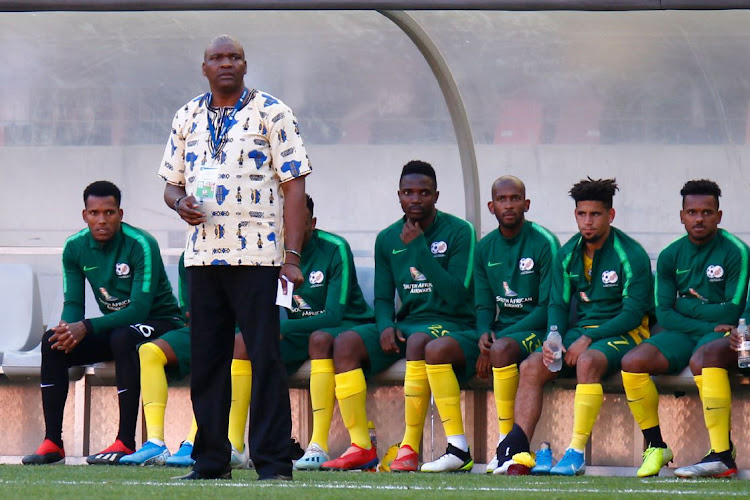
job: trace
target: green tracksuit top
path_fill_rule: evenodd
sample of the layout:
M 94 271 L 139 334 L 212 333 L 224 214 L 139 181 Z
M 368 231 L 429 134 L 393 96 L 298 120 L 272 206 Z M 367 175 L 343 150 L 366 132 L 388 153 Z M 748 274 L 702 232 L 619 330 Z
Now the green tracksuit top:
M 657 261 L 656 292 L 656 313 L 659 324 L 666 329 L 697 336 L 713 332 L 715 326 L 722 324 L 736 324 L 745 305 L 748 288 L 748 247 L 741 239 L 720 228 L 716 235 L 707 243 L 697 246 L 685 235 L 673 242 L 661 252 Z
M 517 332 L 544 329 L 547 325 L 547 311 L 553 263 L 560 246 L 558 238 L 545 228 L 528 220 L 523 223 L 519 233 L 511 238 L 505 238 L 498 228 L 485 236 L 477 245 L 474 267 L 476 318 L 477 330 L 480 334 L 492 330 L 499 336 Z
M 375 243 L 375 317 L 379 332 L 394 325 L 394 290 L 398 295 L 401 305 L 395 316 L 395 321 L 432 321 L 442 318 L 474 325 L 473 298 L 473 264 L 476 236 L 470 222 L 437 210 L 434 221 L 421 235 L 406 245 L 401 240 L 400 235 L 406 219 L 402 218 L 379 233 Z
M 149 233 L 122 222 L 120 231 L 109 241 L 102 245 L 93 239 L 88 228 L 83 230 L 68 238 L 63 249 L 63 275 L 64 303 L 62 319 L 69 323 L 85 320 L 85 280 L 89 281 L 100 309 L 104 316 L 90 319 L 94 334 L 108 331 L 114 328 L 140 323 L 152 319 L 172 321 L 176 327 L 184 326 L 184 320 L 167 277 L 157 242 Z
M 610 233 L 602 247 L 595 252 L 591 271 L 592 280 L 589 284 L 584 274 L 584 243 L 580 233 L 573 236 L 560 250 L 553 269 L 552 285 L 548 315 L 548 326 L 557 325 L 559 333 L 564 336 L 568 328 L 571 300 L 575 295 L 577 319 L 575 327 L 598 326 L 587 330 L 586 335 L 595 341 L 601 339 L 625 334 L 642 324 L 644 316 L 653 310 L 653 276 L 648 255 L 639 243 L 615 227 L 611 227 Z
M 288 313 L 288 319 L 281 322 L 281 333 L 300 332 L 311 332 L 323 328 L 340 326 L 343 320 L 363 323 L 372 322 L 374 314 L 364 298 L 357 279 L 352 251 L 347 241 L 338 235 L 315 229 L 310 240 L 302 248 L 301 267 L 304 282 L 293 294 L 293 308 Z

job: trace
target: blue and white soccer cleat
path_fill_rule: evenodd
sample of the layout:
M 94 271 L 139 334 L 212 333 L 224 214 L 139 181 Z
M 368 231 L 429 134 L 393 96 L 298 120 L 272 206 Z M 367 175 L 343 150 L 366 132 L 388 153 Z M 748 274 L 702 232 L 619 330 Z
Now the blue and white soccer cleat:
M 165 464 L 172 467 L 191 467 L 195 462 L 191 456 L 193 449 L 193 444 L 188 441 L 183 441 L 180 447 L 176 453 L 166 459 Z
M 170 457 L 170 453 L 166 446 L 167 445 L 159 445 L 151 441 L 147 441 L 139 450 L 134 453 L 122 457 L 119 463 L 122 465 L 139 465 L 143 466 L 154 465 L 165 465 L 166 458 Z
M 552 475 L 561 475 L 568 476 L 583 475 L 585 472 L 585 465 L 584 454 L 576 451 L 572 448 L 568 448 L 563 457 L 555 466 L 551 468 L 549 473 Z
M 295 462 L 294 470 L 302 471 L 315 470 L 320 470 L 321 464 L 331 459 L 328 454 L 319 444 L 312 442 L 307 448 L 303 456 Z
M 553 456 L 552 451 L 548 442 L 543 442 L 539 450 L 536 452 L 535 457 L 536 465 L 531 470 L 531 475 L 548 475 L 553 466 Z
M 254 464 L 252 462 L 249 457 L 249 451 L 247 445 L 242 453 L 241 453 L 232 445 L 231 449 L 230 464 L 229 464 L 232 469 L 250 469 L 254 468 Z

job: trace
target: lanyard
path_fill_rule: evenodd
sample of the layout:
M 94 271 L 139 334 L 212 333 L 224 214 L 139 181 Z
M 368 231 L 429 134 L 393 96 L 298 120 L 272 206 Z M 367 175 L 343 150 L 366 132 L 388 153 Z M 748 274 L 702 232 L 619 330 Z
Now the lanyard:
M 212 120 L 209 117 L 208 124 L 212 148 L 212 157 L 216 158 L 223 148 L 228 132 L 235 123 L 234 117 L 239 110 L 242 109 L 244 102 L 249 92 L 246 87 L 232 110 L 228 114 L 224 116 L 221 125 L 218 135 L 218 137 Z M 209 92 L 207 103 L 212 103 L 212 96 Z

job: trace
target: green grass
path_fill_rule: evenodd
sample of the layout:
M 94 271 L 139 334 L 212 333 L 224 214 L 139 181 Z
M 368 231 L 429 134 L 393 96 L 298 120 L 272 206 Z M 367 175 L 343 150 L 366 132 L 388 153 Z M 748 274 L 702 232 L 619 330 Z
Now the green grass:
M 524 477 L 501 477 L 476 474 L 452 474 L 320 473 L 296 473 L 294 482 L 258 482 L 254 471 L 234 471 L 232 481 L 174 481 L 171 477 L 188 471 L 183 469 L 92 466 L 47 466 L 33 467 L 3 464 L 0 468 L 0 497 L 5 498 L 22 498 L 32 500 L 51 498 L 142 498 L 149 497 L 161 499 L 184 498 L 253 498 L 309 500 L 321 499 L 384 498 L 474 498 L 573 499 L 606 497 L 610 499 L 668 499 L 676 497 L 700 499 L 720 495 L 730 499 L 750 496 L 750 482 L 739 480 L 681 480 L 666 478 L 580 477 L 576 478 Z

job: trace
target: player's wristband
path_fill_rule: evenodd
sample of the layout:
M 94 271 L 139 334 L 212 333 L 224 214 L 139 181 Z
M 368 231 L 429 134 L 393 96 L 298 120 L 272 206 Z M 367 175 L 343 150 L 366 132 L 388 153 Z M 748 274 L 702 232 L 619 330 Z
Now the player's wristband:
M 179 204 L 181 201 L 183 199 L 187 197 L 187 195 L 184 195 L 179 197 L 175 200 L 174 205 L 173 207 L 176 212 L 179 212 Z
M 284 262 L 284 265 L 289 265 L 299 268 L 297 269 L 301 269 L 301 268 L 298 264 L 290 262 Z
M 295 250 L 291 249 L 284 249 L 285 253 L 289 253 L 296 256 L 301 260 L 302 256 L 301 253 Z

